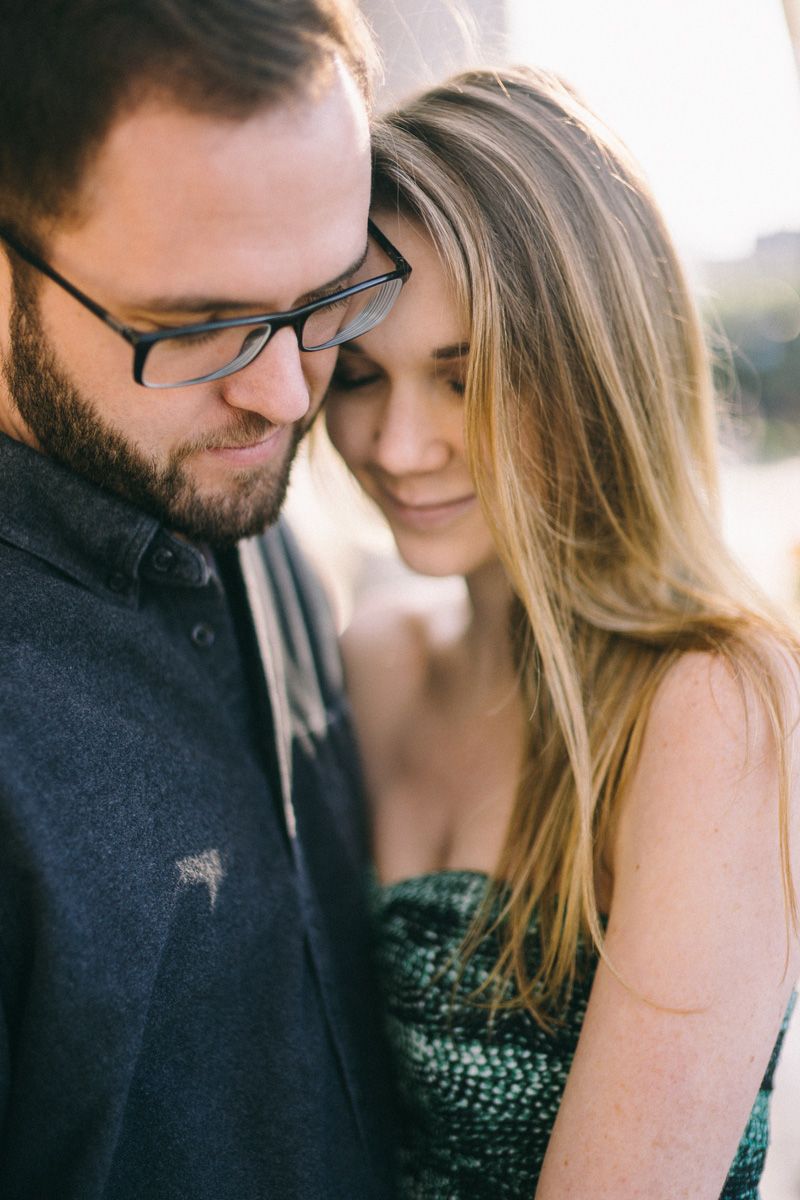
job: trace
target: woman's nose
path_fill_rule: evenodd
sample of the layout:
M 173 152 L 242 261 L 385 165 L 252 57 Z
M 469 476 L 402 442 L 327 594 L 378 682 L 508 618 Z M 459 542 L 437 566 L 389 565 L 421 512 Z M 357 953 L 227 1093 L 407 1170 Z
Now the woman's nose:
M 376 424 L 372 451 L 375 462 L 388 473 L 394 475 L 435 471 L 447 465 L 452 451 L 446 430 L 437 416 L 434 403 L 408 389 L 402 392 L 394 391 L 381 407 Z

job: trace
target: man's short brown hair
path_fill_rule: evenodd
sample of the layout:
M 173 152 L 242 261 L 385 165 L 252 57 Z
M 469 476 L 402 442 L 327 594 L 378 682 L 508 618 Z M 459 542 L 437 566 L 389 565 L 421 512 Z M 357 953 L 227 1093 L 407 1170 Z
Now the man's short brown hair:
M 30 237 L 36 227 L 68 216 L 87 166 L 122 107 L 148 91 L 158 91 L 187 109 L 243 118 L 259 108 L 306 89 L 328 72 L 337 54 L 368 95 L 372 62 L 372 43 L 352 0 L 4 0 L 0 0 L 0 220 Z

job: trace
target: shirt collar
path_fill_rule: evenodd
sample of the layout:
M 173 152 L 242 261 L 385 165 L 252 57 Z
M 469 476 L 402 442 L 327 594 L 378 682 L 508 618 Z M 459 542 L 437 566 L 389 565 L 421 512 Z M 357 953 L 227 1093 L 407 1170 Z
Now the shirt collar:
M 171 534 L 162 524 L 127 501 L 95 485 L 24 444 L 0 433 L 0 539 L 42 560 L 93 591 L 129 608 L 137 605 L 141 580 L 186 587 L 203 587 L 209 582 L 212 572 L 202 550 Z

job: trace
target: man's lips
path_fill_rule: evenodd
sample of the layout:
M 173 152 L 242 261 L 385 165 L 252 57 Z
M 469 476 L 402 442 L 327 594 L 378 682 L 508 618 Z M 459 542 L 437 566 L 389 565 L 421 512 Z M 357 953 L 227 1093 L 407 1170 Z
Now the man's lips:
M 242 446 L 237 445 L 207 448 L 206 452 L 233 465 L 240 466 L 255 466 L 270 459 L 280 452 L 284 445 L 286 432 L 289 427 L 281 425 L 270 429 L 266 435 L 258 440 Z
M 400 499 L 384 487 L 378 486 L 378 497 L 388 516 L 405 525 L 418 529 L 433 529 L 457 519 L 466 513 L 478 503 L 476 494 L 472 493 L 450 499 L 438 499 L 421 502 L 408 503 Z

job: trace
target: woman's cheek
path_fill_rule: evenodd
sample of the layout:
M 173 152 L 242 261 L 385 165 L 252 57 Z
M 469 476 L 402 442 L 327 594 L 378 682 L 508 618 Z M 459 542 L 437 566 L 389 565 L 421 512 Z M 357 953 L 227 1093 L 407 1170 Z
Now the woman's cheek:
M 363 447 L 368 440 L 368 415 L 365 404 L 350 403 L 347 397 L 329 396 L 325 404 L 325 427 L 332 444 L 351 469 L 358 467 L 363 453 Z
M 349 404 L 347 400 L 339 397 L 329 396 L 326 401 L 325 412 L 326 431 L 331 442 L 348 466 L 355 465 L 355 450 L 359 440 L 358 427 L 360 423 L 356 410 L 357 406 Z

